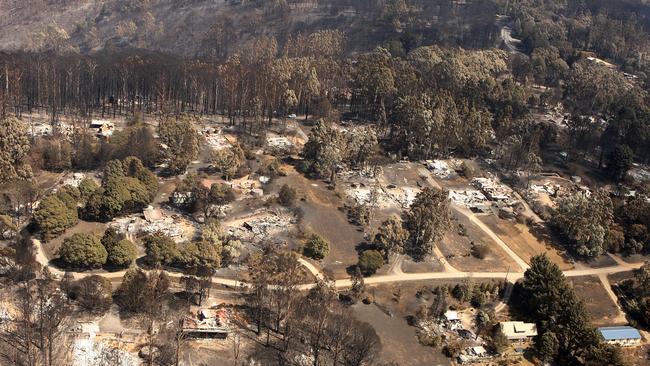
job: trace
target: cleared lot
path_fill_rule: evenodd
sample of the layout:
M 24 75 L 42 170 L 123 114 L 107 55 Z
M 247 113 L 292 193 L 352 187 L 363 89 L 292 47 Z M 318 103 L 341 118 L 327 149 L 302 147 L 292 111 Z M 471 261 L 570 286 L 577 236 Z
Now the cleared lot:
M 484 232 L 470 221 L 467 217 L 461 214 L 456 214 L 457 221 L 454 222 L 454 228 L 447 233 L 441 243 L 438 245 L 442 253 L 452 266 L 459 270 L 464 271 L 504 272 L 508 270 L 517 271 L 519 268 L 515 261 Z M 483 244 L 487 246 L 488 251 L 484 259 L 480 259 L 471 255 L 472 242 L 477 245 Z M 465 229 L 465 236 L 459 234 L 459 223 Z
M 525 225 L 503 220 L 493 215 L 483 215 L 478 218 L 491 229 L 496 234 L 514 251 L 523 259 L 528 263 L 531 257 L 541 253 L 546 253 L 553 262 L 557 264 L 563 270 L 573 269 L 573 265 L 554 247 L 548 242 L 539 240 L 531 233 L 529 228 Z

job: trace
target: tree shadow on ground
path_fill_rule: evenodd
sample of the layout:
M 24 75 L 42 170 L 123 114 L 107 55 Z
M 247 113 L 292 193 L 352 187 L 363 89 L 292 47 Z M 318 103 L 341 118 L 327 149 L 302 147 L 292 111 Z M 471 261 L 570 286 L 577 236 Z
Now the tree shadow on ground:
M 561 257 L 568 262 L 572 262 L 576 260 L 573 254 L 569 252 L 565 246 L 558 244 L 566 242 L 566 239 L 560 234 L 555 231 L 545 223 L 534 223 L 527 225 L 529 231 L 533 237 L 548 248 L 551 248 L 557 250 Z

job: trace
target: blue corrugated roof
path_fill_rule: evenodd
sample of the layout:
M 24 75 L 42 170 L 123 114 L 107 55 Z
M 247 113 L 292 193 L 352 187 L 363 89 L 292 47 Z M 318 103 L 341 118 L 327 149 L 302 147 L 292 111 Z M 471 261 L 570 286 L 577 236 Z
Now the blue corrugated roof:
M 630 339 L 641 339 L 641 336 L 638 330 L 632 327 L 628 326 L 615 326 L 611 327 L 602 327 L 598 328 L 603 337 L 607 341 L 612 341 Z

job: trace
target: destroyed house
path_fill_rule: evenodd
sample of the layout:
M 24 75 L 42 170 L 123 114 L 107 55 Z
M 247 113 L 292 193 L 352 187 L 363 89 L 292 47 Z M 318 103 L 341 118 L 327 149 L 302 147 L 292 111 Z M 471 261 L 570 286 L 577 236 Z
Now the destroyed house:
M 474 178 L 472 183 L 476 188 L 480 189 L 483 194 L 491 201 L 504 202 L 509 205 L 513 205 L 516 201 L 512 198 L 512 190 L 508 187 L 493 180 L 489 178 Z
M 457 311 L 449 310 L 447 311 L 446 311 L 444 315 L 446 320 L 450 323 L 460 323 L 460 319 Z
M 193 338 L 218 338 L 225 339 L 229 333 L 230 313 L 228 309 L 224 308 L 203 308 L 198 311 L 196 317 L 185 317 L 183 320 L 182 332 L 187 336 Z
M 112 136 L 114 129 L 114 125 L 112 122 L 104 120 L 92 120 L 90 126 L 91 129 L 95 129 L 97 134 L 97 136 L 104 137 L 108 137 Z

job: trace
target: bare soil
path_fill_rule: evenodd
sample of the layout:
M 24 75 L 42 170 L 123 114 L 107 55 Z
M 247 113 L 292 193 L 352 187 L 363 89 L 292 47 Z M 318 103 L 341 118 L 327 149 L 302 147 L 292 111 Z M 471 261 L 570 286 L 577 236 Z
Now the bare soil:
M 592 319 L 593 324 L 597 326 L 604 326 L 623 325 L 616 319 L 619 314 L 618 308 L 609 297 L 598 277 L 591 276 L 585 277 L 577 277 L 569 279 L 573 285 L 576 294 L 585 301 L 586 308 Z
M 450 360 L 443 355 L 441 350 L 421 345 L 416 338 L 416 328 L 408 325 L 406 316 L 414 314 L 424 302 L 414 296 L 416 292 L 424 286 L 423 282 L 398 285 L 384 285 L 369 289 L 368 293 L 379 305 L 358 303 L 351 308 L 356 318 L 370 324 L 374 327 L 381 340 L 382 346 L 381 357 L 386 362 L 393 361 L 402 366 L 414 366 L 451 365 Z
M 518 267 L 515 261 L 492 239 L 466 217 L 465 215 L 460 215 L 455 215 L 454 226 L 445 236 L 439 245 L 441 251 L 453 267 L 462 271 L 482 271 L 486 272 L 490 271 L 499 272 L 506 271 L 510 269 L 516 270 Z M 476 244 L 483 244 L 488 246 L 489 251 L 484 259 L 479 259 L 471 255 L 472 241 Z M 465 228 L 465 236 L 459 234 L 459 224 Z
M 650 350 L 650 345 L 642 345 L 644 346 L 637 347 L 621 348 L 622 352 L 626 358 L 629 363 L 638 366 L 646 366 L 650 365 L 650 360 L 649 356 Z
M 438 261 L 431 259 L 419 262 L 416 262 L 412 260 L 407 258 L 402 264 L 401 269 L 403 272 L 408 273 L 436 272 L 442 272 L 444 269 L 443 265 Z
M 541 253 L 546 253 L 553 262 L 557 264 L 563 270 L 573 269 L 573 265 L 566 259 L 562 253 L 549 242 L 545 240 L 541 241 L 532 234 L 528 226 L 501 219 L 493 215 L 482 215 L 478 218 L 489 227 L 502 240 L 525 261 L 530 262 L 530 258 Z
M 356 246 L 364 241 L 363 230 L 349 223 L 343 210 L 339 209 L 342 205 L 341 198 L 332 190 L 328 189 L 327 184 L 321 181 L 309 180 L 290 166 L 282 166 L 287 175 L 276 180 L 274 184 L 279 187 L 285 183 L 297 190 L 298 199 L 296 205 L 302 212 L 302 217 L 300 225 L 304 234 L 313 233 L 320 235 L 330 243 L 330 252 L 322 262 L 323 269 L 332 273 L 336 278 L 347 277 L 346 268 L 357 263 L 357 253 Z
M 408 325 L 402 314 L 391 316 L 387 315 L 374 304 L 367 305 L 360 303 L 352 307 L 354 315 L 360 320 L 367 322 L 373 326 L 380 338 L 382 346 L 381 354 L 381 358 L 386 361 L 399 362 L 399 365 L 409 366 L 451 365 L 450 360 L 445 357 L 439 350 L 421 345 L 416 338 L 416 329 Z
M 634 275 L 632 271 L 628 271 L 630 272 L 622 272 L 608 275 L 608 279 L 611 284 L 613 284 L 613 285 L 625 280 L 634 278 Z

